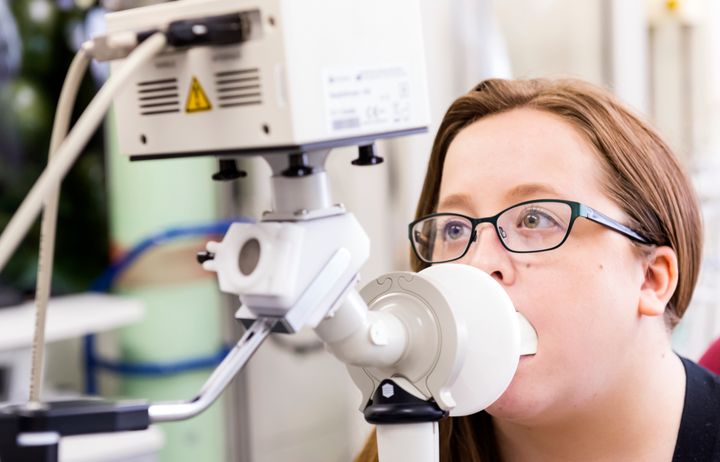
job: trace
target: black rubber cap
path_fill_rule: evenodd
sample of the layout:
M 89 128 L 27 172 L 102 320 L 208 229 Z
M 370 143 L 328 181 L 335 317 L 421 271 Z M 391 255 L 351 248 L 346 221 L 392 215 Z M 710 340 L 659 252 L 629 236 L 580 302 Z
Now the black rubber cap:
M 196 258 L 197 262 L 201 264 L 205 262 L 206 261 L 212 260 L 215 258 L 215 254 L 207 251 L 201 251 L 196 254 Z
M 361 166 L 376 165 L 381 163 L 385 160 L 383 158 L 376 155 L 375 150 L 375 144 L 369 144 L 367 145 L 362 145 L 358 147 L 358 158 L 350 163 L 354 164 L 352 165 Z
M 377 388 L 370 402 L 364 411 L 366 421 L 373 424 L 400 424 L 430 422 L 437 421 L 447 416 L 448 412 L 441 409 L 433 399 L 425 401 L 407 392 L 390 379 L 385 379 Z
M 304 177 L 313 174 L 314 170 L 312 166 L 308 165 L 307 155 L 303 153 L 294 153 L 289 155 L 289 167 L 281 172 L 284 177 Z
M 246 172 L 238 169 L 237 166 L 236 161 L 231 159 L 223 159 L 219 161 L 219 171 L 212 175 L 212 179 L 216 181 L 230 181 L 247 176 Z

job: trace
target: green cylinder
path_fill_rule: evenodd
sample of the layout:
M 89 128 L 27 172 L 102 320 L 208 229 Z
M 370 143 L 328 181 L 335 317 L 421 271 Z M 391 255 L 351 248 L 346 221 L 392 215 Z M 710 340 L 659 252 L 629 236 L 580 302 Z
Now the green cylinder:
M 142 322 L 123 329 L 119 336 L 121 360 L 131 362 L 176 362 L 216 354 L 222 346 L 221 323 L 222 302 L 214 275 L 203 271 L 194 258 L 194 254 L 203 244 L 202 238 L 164 244 L 149 250 L 138 259 L 119 280 L 116 291 L 144 302 L 147 315 Z M 211 179 L 215 164 L 212 159 L 202 158 L 132 162 L 119 152 L 113 117 L 109 117 L 107 127 L 110 234 L 113 255 L 119 256 L 147 237 L 169 229 L 212 222 L 218 218 L 217 194 Z M 159 459 L 164 462 L 225 461 L 225 418 L 221 400 L 205 412 L 189 421 L 161 424 L 167 440 Z M 141 376 L 125 375 L 120 378 L 119 391 L 124 396 L 160 401 L 193 399 L 213 369 L 205 369 L 160 376 Z

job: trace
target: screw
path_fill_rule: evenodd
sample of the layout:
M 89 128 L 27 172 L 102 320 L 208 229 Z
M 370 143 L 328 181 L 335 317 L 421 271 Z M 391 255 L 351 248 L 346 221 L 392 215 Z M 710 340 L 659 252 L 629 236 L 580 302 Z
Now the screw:
M 206 261 L 212 260 L 215 258 L 215 254 L 207 251 L 197 252 L 196 258 L 198 262 L 198 263 L 202 264 Z
M 383 397 L 388 398 L 390 398 L 395 395 L 394 390 L 395 392 L 394 387 L 392 384 L 387 383 L 381 386 L 381 388 Z
M 385 323 L 379 320 L 371 324 L 369 332 L 371 341 L 374 345 L 380 346 L 384 346 L 388 345 L 389 341 L 387 334 Z

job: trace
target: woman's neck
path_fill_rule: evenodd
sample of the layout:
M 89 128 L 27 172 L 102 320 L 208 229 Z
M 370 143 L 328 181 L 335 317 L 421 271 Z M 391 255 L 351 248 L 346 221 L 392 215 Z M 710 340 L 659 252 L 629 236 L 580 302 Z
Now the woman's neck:
M 639 352 L 630 361 L 624 362 L 626 369 L 615 387 L 583 406 L 582 411 L 572 412 L 551 421 L 533 425 L 493 419 L 498 446 L 505 462 L 531 461 L 535 462 L 594 461 L 648 461 L 657 462 L 672 459 L 683 408 L 685 389 L 685 373 L 681 360 L 673 353 L 667 341 L 666 347 L 651 349 L 643 354 Z

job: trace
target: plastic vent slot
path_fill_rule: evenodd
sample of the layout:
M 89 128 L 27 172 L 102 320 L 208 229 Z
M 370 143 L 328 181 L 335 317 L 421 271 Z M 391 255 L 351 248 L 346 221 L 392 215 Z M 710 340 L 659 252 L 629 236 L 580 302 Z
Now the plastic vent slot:
M 137 85 L 137 89 L 140 112 L 140 114 L 144 116 L 174 113 L 180 113 L 180 97 L 177 77 L 158 80 L 139 82 Z
M 242 69 L 219 72 L 215 74 L 215 81 L 218 97 L 218 106 L 221 108 L 228 108 L 262 104 L 262 95 L 260 81 L 259 69 L 253 68 L 251 69 Z

